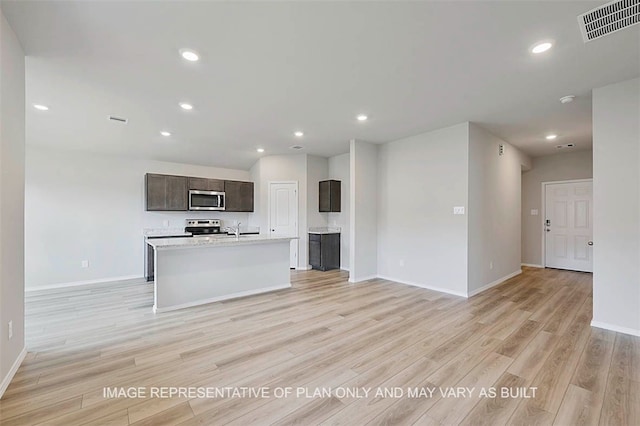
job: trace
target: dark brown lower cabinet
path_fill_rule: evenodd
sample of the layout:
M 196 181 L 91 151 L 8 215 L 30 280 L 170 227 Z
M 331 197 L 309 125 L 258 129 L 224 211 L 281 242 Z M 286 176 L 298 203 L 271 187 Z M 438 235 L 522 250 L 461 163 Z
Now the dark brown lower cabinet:
M 145 274 L 147 283 L 154 280 L 155 258 L 155 253 L 154 248 L 150 245 L 146 243 L 145 262 Z
M 322 234 L 317 234 L 309 233 L 309 262 L 313 269 L 324 271 L 340 268 L 340 233 Z

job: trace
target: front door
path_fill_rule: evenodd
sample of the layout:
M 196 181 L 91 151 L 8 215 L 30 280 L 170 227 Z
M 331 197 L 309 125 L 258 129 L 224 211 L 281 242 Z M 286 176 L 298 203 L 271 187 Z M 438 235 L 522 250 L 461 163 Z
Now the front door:
M 280 183 L 270 182 L 269 201 L 270 210 L 269 221 L 269 230 L 271 235 L 276 236 L 298 236 L 298 205 L 297 182 L 292 182 Z M 290 256 L 290 268 L 296 268 L 298 261 L 298 240 L 296 239 L 291 241 Z
M 545 267 L 588 272 L 593 272 L 593 252 L 592 248 L 593 220 L 592 182 L 587 180 L 582 182 L 571 182 L 545 185 L 545 221 L 544 226 L 545 232 Z

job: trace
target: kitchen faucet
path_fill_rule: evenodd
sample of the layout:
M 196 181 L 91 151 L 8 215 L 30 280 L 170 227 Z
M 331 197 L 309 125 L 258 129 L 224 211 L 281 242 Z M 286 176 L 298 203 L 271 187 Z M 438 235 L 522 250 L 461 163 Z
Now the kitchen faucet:
M 241 222 L 238 222 L 235 229 L 235 234 L 236 238 L 239 238 L 240 234 L 240 228 Z

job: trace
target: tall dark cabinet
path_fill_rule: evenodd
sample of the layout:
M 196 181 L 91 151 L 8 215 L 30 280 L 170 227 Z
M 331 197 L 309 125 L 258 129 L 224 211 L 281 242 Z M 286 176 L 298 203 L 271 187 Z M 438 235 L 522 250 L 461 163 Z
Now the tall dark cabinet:
M 319 234 L 313 233 L 309 233 L 309 262 L 313 269 L 324 271 L 340 268 L 340 233 L 325 233 Z
M 341 212 L 341 181 L 337 180 L 327 180 L 319 182 L 319 212 Z
M 188 210 L 188 202 L 187 177 L 155 174 L 147 174 L 145 179 L 146 189 L 146 211 L 184 211 Z

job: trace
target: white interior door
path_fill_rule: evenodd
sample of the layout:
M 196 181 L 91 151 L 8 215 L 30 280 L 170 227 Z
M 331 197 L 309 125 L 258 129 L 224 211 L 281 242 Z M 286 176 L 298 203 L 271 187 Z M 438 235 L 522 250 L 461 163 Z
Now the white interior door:
M 269 217 L 269 231 L 271 235 L 278 236 L 298 236 L 298 186 L 297 182 L 292 182 L 280 183 L 270 182 L 269 199 L 270 212 Z M 298 263 L 298 240 L 291 240 L 290 257 L 290 268 L 296 268 Z
M 572 182 L 545 185 L 545 254 L 545 266 L 547 267 L 589 272 L 593 271 L 593 252 L 592 248 L 593 218 L 592 181 Z

